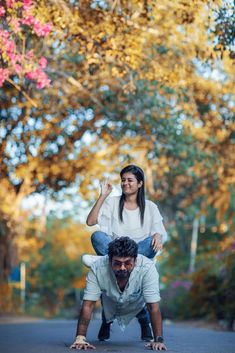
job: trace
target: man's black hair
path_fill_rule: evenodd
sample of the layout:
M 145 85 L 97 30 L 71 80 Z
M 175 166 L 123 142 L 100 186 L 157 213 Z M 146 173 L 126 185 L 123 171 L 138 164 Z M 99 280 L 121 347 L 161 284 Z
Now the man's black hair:
M 113 240 L 113 241 L 109 243 L 108 248 L 108 255 L 111 261 L 114 256 L 121 257 L 131 257 L 136 258 L 138 253 L 138 246 L 136 242 L 128 237 L 120 237 Z

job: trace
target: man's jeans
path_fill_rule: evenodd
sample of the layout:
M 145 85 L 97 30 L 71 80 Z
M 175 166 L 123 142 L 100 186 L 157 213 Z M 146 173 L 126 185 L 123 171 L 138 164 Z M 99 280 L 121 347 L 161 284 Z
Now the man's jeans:
M 107 255 L 108 251 L 108 244 L 113 240 L 110 236 L 105 233 L 101 231 L 95 231 L 91 236 L 91 240 L 93 247 L 98 255 Z M 152 242 L 152 236 L 148 236 L 148 237 L 138 243 L 138 253 L 143 255 L 151 259 L 155 257 L 156 253 L 153 249 L 151 244 Z

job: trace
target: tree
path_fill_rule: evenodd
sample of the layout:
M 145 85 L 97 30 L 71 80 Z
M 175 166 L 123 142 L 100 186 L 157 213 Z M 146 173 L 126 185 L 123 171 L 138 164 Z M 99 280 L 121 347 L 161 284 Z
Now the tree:
M 94 196 L 94 191 L 87 187 L 92 178 L 100 178 L 104 172 L 111 173 L 118 170 L 121 164 L 138 159 L 148 173 L 148 193 L 154 199 L 160 199 L 172 223 L 177 212 L 186 214 L 190 203 L 196 204 L 195 213 L 205 214 L 210 207 L 218 208 L 217 216 L 221 226 L 232 227 L 233 209 L 231 186 L 234 182 L 233 165 L 233 135 L 234 125 L 232 121 L 233 107 L 231 103 L 234 93 L 231 77 L 232 61 L 226 47 L 221 58 L 216 46 L 218 35 L 215 30 L 217 18 L 215 12 L 220 7 L 220 1 L 206 3 L 200 0 L 187 2 L 165 1 L 158 4 L 154 1 L 141 2 L 135 1 L 111 2 L 73 1 L 36 1 L 33 10 L 34 16 L 46 24 L 51 22 L 53 30 L 41 43 L 29 30 L 25 38 L 26 53 L 34 48 L 35 56 L 43 54 L 48 60 L 46 71 L 52 82 L 51 87 L 38 91 L 32 81 L 22 80 L 22 87 L 29 99 L 21 91 L 5 82 L 1 94 L 3 108 L 1 112 L 2 142 L 0 153 L 1 160 L 2 190 L 7 190 L 11 200 L 8 213 L 2 208 L 3 219 L 10 221 L 17 212 L 20 199 L 34 192 L 43 192 L 49 189 L 55 192 L 77 181 L 84 197 Z M 1 205 L 7 204 L 6 192 L 1 191 Z M 16 82 L 18 78 L 12 73 L 11 81 Z M 11 232 L 6 228 L 5 233 Z
M 70 217 L 58 219 L 52 212 L 47 219 L 46 228 L 42 230 L 40 224 L 40 220 L 36 218 L 32 219 L 29 225 L 27 233 L 16 238 L 18 253 L 19 258 L 26 263 L 27 273 L 27 296 L 29 303 L 31 298 L 35 293 L 39 295 L 39 304 L 44 310 L 46 316 L 56 315 L 64 305 L 65 296 L 71 292 L 73 288 L 81 288 L 81 283 L 84 283 L 86 271 L 81 262 L 81 254 L 88 252 L 92 252 L 89 235 L 87 229 L 82 225 L 73 221 Z
M 43 23 L 33 15 L 34 8 L 31 0 L 24 0 L 20 1 L 16 0 L 7 0 L 5 1 L 1 1 L 0 12 L 0 16 L 2 23 L 0 27 L 0 41 L 1 49 L 0 53 L 1 57 L 0 66 L 0 88 L 6 80 L 20 91 L 32 103 L 30 98 L 21 85 L 25 79 L 32 79 L 37 81 L 37 88 L 43 88 L 49 86 L 50 81 L 44 71 L 48 61 L 43 57 L 39 58 L 34 54 L 33 50 L 27 51 L 26 48 L 26 38 L 29 31 L 38 37 L 45 37 L 51 32 L 51 23 Z M 20 85 L 10 78 L 13 75 L 17 75 Z

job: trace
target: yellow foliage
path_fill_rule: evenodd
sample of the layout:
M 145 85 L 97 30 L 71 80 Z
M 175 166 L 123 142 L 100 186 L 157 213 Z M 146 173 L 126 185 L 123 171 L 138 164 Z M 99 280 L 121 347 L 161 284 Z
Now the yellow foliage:
M 79 258 L 83 253 L 95 253 L 91 245 L 89 232 L 83 227 L 76 224 L 72 223 L 69 227 L 61 228 L 57 230 L 54 236 L 54 241 L 55 247 L 54 251 L 56 252 L 56 248 L 63 248 L 66 254 L 70 260 L 74 260 Z
M 73 284 L 74 288 L 78 288 L 81 289 L 85 288 L 86 280 L 86 276 L 84 275 L 81 277 L 76 279 Z
M 28 87 L 39 109 L 31 110 L 31 104 L 20 97 L 17 105 L 22 111 L 20 116 L 13 120 L 0 147 L 1 156 L 0 170 L 2 177 L 0 183 L 0 215 L 8 228 L 10 237 L 17 234 L 22 245 L 22 257 L 26 259 L 29 246 L 35 250 L 42 245 L 39 240 L 26 239 L 27 218 L 20 206 L 23 198 L 47 186 L 59 191 L 61 181 L 68 185 L 79 175 L 81 195 L 88 199 L 94 198 L 97 192 L 89 189 L 91 179 L 102 179 L 104 174 L 120 170 L 120 164 L 127 160 L 142 165 L 148 175 L 147 182 L 148 192 L 152 197 L 161 198 L 177 195 L 187 186 L 192 186 L 193 180 L 189 173 L 194 173 L 202 181 L 195 192 L 188 194 L 182 204 L 186 207 L 199 197 L 205 200 L 204 211 L 209 204 L 218 209 L 217 217 L 222 221 L 231 199 L 230 189 L 235 183 L 234 167 L 235 163 L 235 151 L 231 139 L 235 126 L 230 117 L 234 111 L 233 99 L 234 95 L 234 64 L 227 49 L 223 51 L 223 58 L 218 57 L 222 53 L 214 51 L 214 11 L 220 6 L 221 1 L 206 2 L 202 0 L 190 1 L 167 0 L 142 2 L 138 1 L 108 1 L 109 9 L 92 9 L 89 1 L 83 0 L 75 3 L 61 0 L 44 0 L 35 2 L 35 15 L 45 23 L 50 21 L 53 25 L 53 31 L 42 44 L 30 37 L 29 44 L 48 59 L 48 70 L 53 78 L 53 84 L 44 94 Z M 160 103 L 163 96 L 166 104 L 150 113 L 153 124 L 160 116 L 167 120 L 173 105 L 176 114 L 182 111 L 183 117 L 179 123 L 183 128 L 183 132 L 193 137 L 194 147 L 209 156 L 216 156 L 212 166 L 206 167 L 206 160 L 195 162 L 186 175 L 180 175 L 175 178 L 174 185 L 168 185 L 166 176 L 179 167 L 179 162 L 161 146 L 157 148 L 158 137 L 146 120 L 149 115 L 134 96 L 140 80 L 146 80 L 149 91 L 145 94 L 151 97 L 158 93 Z M 56 236 L 59 246 L 63 246 L 67 255 L 72 259 L 89 248 L 84 230 L 73 228 L 61 231 Z M 82 107 L 93 109 L 94 118 L 70 123 L 75 132 L 66 135 L 63 120 L 68 116 L 68 108 L 77 110 Z M 16 167 L 8 161 L 11 150 L 7 145 L 13 139 L 27 151 Z M 116 122 L 130 123 L 139 134 L 129 137 L 121 130 L 120 136 L 115 135 Z M 4 87 L 6 97 L 3 108 L 15 107 L 13 102 L 18 93 L 15 88 Z M 101 91 L 102 86 L 114 93 L 115 101 L 108 106 Z M 198 67 L 203 68 L 205 63 L 218 74 L 206 77 L 198 72 Z M 57 136 L 65 136 L 65 141 L 55 153 L 50 148 Z M 99 129 L 99 135 L 88 145 L 83 141 L 84 133 L 89 130 L 93 136 Z M 41 127 L 31 131 L 26 124 L 29 120 L 34 123 L 41 121 Z M 38 139 L 41 143 L 35 155 L 30 149 Z M 14 130 L 18 124 L 23 130 L 18 140 Z M 156 190 L 155 178 L 162 181 L 163 190 Z M 186 159 L 191 157 L 183 150 L 178 157 Z M 78 142 L 78 156 L 73 155 L 75 142 Z M 132 105 L 128 99 L 130 93 L 134 97 Z M 175 93 L 166 92 L 165 87 L 173 89 Z M 8 128 L 8 120 L 5 127 L 2 122 L 0 128 Z M 219 187 L 215 189 L 214 176 Z M 17 188 L 12 181 L 19 180 Z M 114 123 L 109 129 L 108 123 Z

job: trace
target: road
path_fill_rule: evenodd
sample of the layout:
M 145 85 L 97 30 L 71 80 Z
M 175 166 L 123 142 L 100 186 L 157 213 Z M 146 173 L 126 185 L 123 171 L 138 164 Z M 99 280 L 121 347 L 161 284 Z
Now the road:
M 68 352 L 68 347 L 73 342 L 76 328 L 76 321 L 72 320 L 43 320 L 24 323 L 5 323 L 0 324 L 0 353 L 64 353 Z M 169 352 L 180 353 L 235 353 L 235 332 L 230 332 L 216 331 L 211 329 L 199 328 L 187 325 L 169 324 L 164 326 L 164 335 Z M 140 339 L 140 331 L 138 322 L 132 321 L 123 334 L 115 322 L 112 327 L 110 342 L 99 342 L 97 338 L 100 322 L 99 320 L 93 320 L 90 325 L 87 337 L 88 341 L 95 345 L 97 352 L 109 353 L 116 353 L 147 352 L 147 348 L 144 347 L 144 343 Z

